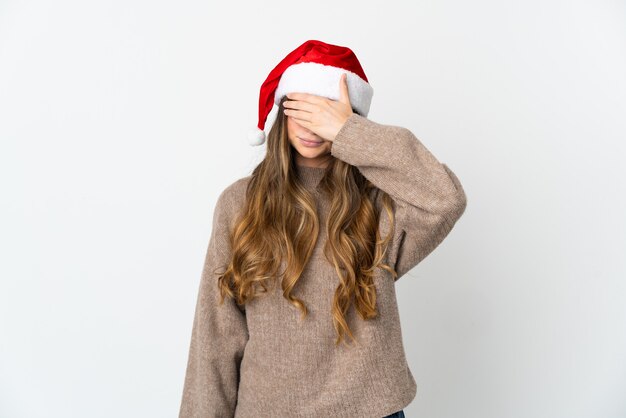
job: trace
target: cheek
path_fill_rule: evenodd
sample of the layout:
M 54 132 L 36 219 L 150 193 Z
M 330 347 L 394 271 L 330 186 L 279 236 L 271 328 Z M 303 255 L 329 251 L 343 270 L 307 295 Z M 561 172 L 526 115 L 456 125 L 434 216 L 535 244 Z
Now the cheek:
M 298 126 L 297 125 L 292 119 L 288 118 L 287 119 L 287 128 L 289 136 L 292 137 L 296 135 L 297 135 L 298 130 Z
M 296 127 L 294 122 L 293 122 L 289 119 L 287 119 L 286 124 L 289 142 L 294 146 L 296 146 L 297 142 L 297 137 L 296 139 L 297 131 L 297 127 Z

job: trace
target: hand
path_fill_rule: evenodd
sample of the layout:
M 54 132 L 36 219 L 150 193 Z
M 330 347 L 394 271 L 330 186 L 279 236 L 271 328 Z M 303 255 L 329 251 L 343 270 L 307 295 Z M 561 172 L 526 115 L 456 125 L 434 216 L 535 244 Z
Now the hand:
M 288 93 L 287 98 L 295 100 L 288 100 L 284 102 L 285 114 L 298 124 L 310 130 L 315 134 L 325 140 L 332 142 L 348 118 L 353 114 L 352 107 L 349 100 L 348 88 L 346 80 L 346 74 L 342 73 L 340 80 L 340 95 L 339 100 L 335 101 L 322 96 L 306 93 Z

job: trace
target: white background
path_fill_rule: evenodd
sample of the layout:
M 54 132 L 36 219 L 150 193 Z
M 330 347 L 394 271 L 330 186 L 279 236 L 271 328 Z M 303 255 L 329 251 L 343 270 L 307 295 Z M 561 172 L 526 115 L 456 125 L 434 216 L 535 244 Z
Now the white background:
M 377 122 L 406 126 L 461 179 L 468 197 L 467 210 L 445 242 L 397 285 L 406 353 L 418 386 L 417 396 L 405 410 L 407 417 L 548 418 L 616 418 L 626 416 L 626 201 L 625 197 L 626 81 L 626 5 L 620 1 L 508 1 L 336 2 L 84 1 L 0 1 L 0 416 L 8 418 L 69 417 L 174 417 L 178 413 L 198 285 L 217 195 L 227 184 L 251 172 L 266 148 L 247 146 L 247 131 L 257 124 L 259 87 L 271 69 L 289 52 L 309 38 L 351 47 L 357 54 L 375 91 L 369 118 Z

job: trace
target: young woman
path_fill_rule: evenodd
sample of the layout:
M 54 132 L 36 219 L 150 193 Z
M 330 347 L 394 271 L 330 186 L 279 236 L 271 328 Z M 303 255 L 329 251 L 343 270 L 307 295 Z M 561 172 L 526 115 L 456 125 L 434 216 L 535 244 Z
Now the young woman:
M 268 135 L 266 156 L 250 175 L 234 181 L 220 193 L 213 215 L 213 226 L 200 283 L 179 417 L 354 417 L 377 418 L 404 417 L 403 409 L 415 398 L 417 385 L 405 359 L 394 283 L 432 252 L 447 236 L 466 208 L 466 195 L 456 175 L 442 163 L 407 128 L 377 123 L 367 118 L 373 90 L 351 49 L 310 39 L 289 54 L 270 74 L 261 89 L 259 123 L 250 143 L 257 146 L 265 142 L 263 124 L 273 104 L 278 104 L 277 116 Z

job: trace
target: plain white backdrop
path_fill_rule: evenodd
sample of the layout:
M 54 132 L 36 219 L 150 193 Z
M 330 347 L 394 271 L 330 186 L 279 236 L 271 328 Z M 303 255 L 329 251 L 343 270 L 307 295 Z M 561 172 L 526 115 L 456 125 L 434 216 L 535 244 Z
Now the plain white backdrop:
M 216 198 L 226 185 L 251 172 L 266 148 L 248 146 L 246 134 L 257 122 L 259 87 L 271 69 L 290 51 L 309 38 L 351 47 L 357 54 L 375 91 L 369 118 L 377 122 L 405 126 L 458 175 L 469 197 L 466 212 L 442 245 L 397 284 L 406 354 L 418 386 L 417 398 L 404 410 L 408 418 L 617 418 L 626 416 L 626 168 L 626 4 L 622 1 L 501 1 L 331 2 L 87 1 L 0 0 L 0 416 L 4 418 L 75 417 L 175 417 L 178 413 L 197 292 Z

